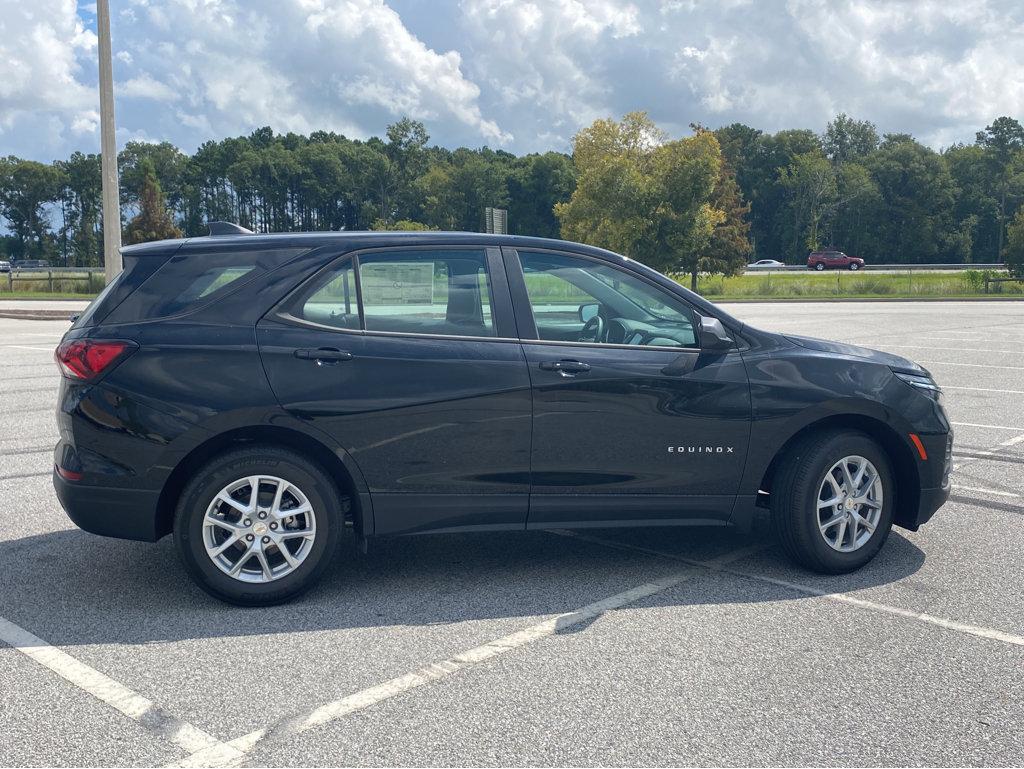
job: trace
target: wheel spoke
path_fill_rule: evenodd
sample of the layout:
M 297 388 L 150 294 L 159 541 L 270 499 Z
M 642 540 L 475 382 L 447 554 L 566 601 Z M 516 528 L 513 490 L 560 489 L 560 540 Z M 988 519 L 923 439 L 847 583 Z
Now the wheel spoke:
M 277 546 L 280 553 L 290 567 L 295 568 L 300 563 L 288 549 L 283 542 L 277 544 Z
M 249 508 L 241 503 L 237 501 L 224 491 L 221 491 L 215 499 L 228 505 L 240 514 L 244 515 L 249 513 Z
M 272 574 L 270 566 L 263 548 L 258 548 L 255 552 L 256 557 L 261 567 L 264 579 L 268 581 L 272 578 Z
M 855 514 L 851 514 L 847 528 L 849 532 L 851 545 L 855 545 L 858 537 L 858 523 L 859 517 Z
M 847 527 L 847 520 L 844 515 L 843 518 L 839 523 L 839 528 L 835 540 L 835 544 L 837 548 L 841 548 L 844 540 Z
M 297 529 L 293 530 L 287 529 L 282 530 L 278 537 L 279 540 L 283 541 L 298 538 L 312 538 L 315 534 L 315 526 L 303 529 Z
M 217 527 L 230 532 L 236 536 L 245 531 L 245 527 L 239 524 L 217 516 L 208 512 L 203 520 L 205 524 Z
M 854 513 L 854 516 L 861 526 L 865 529 L 871 534 L 873 533 L 877 525 L 870 520 L 870 519 L 860 515 L 859 513 Z
M 259 476 L 251 476 L 247 479 L 250 485 L 250 494 L 248 506 L 250 511 L 255 511 L 258 503 L 259 489 L 261 477 Z
M 819 510 L 826 508 L 838 506 L 842 501 L 842 496 L 837 495 L 827 500 L 819 501 L 818 506 Z
M 855 496 L 866 496 L 871 490 L 877 480 L 877 473 L 871 473 L 866 480 L 861 480 L 856 490 Z
M 275 516 L 279 521 L 289 517 L 293 517 L 306 514 L 312 512 L 312 509 L 308 502 L 299 505 L 298 507 L 292 509 L 273 511 L 273 509 L 271 514 Z
M 852 486 L 848 492 L 852 495 L 859 493 L 863 480 L 868 468 L 868 464 L 867 460 L 860 458 L 855 475 L 852 480 Z
M 229 538 L 216 547 L 208 550 L 209 554 L 213 557 L 218 556 L 237 543 L 240 539 L 240 535 L 237 533 L 233 533 Z
M 285 481 L 279 479 L 274 498 L 270 508 L 270 513 L 272 516 L 279 517 L 280 507 L 283 495 L 288 485 Z
M 251 545 L 246 550 L 232 566 L 228 572 L 230 576 L 237 576 L 241 571 L 243 567 L 251 558 L 253 554 Z
M 840 513 L 825 521 L 819 524 L 820 530 L 824 533 L 830 528 L 842 522 L 845 518 L 845 513 Z
M 840 463 L 843 476 L 846 493 L 850 495 L 854 494 L 855 490 L 853 479 L 850 474 L 847 461 L 844 460 Z
M 881 509 L 881 504 L 877 501 L 872 499 L 865 495 L 866 496 L 859 497 L 854 500 L 855 504 L 863 505 L 869 507 L 873 509 Z

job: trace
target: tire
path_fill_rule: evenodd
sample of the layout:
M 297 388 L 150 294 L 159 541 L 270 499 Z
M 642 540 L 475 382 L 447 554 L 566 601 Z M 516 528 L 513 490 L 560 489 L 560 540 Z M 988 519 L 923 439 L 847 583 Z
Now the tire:
M 189 576 L 207 593 L 228 603 L 245 606 L 266 606 L 288 601 L 311 589 L 322 577 L 336 552 L 344 521 L 338 489 L 325 472 L 307 458 L 291 450 L 273 446 L 257 445 L 224 453 L 200 468 L 185 487 L 176 510 L 173 534 L 180 557 Z M 252 501 L 253 478 L 257 478 L 256 508 L 244 515 L 239 509 Z M 228 495 L 237 501 L 232 505 L 223 500 L 222 492 L 240 483 L 240 487 Z M 228 573 L 232 561 L 243 560 L 236 577 Z M 224 547 L 224 553 L 214 556 L 209 550 Z M 290 558 L 285 558 L 281 548 L 287 549 Z M 285 489 L 278 495 L 278 485 Z
M 851 263 L 849 266 L 849 270 L 851 271 L 855 271 L 859 270 L 859 265 L 855 263 Z
M 870 561 L 882 547 L 891 529 L 896 489 L 891 464 L 884 450 L 866 434 L 851 430 L 832 430 L 810 434 L 792 447 L 782 461 L 771 492 L 772 525 L 778 540 L 789 557 L 801 566 L 820 573 L 837 574 L 855 571 Z M 843 504 L 819 509 L 822 491 L 836 488 L 828 484 L 826 474 L 833 470 L 841 477 L 842 471 L 833 467 L 852 457 L 863 459 L 877 472 L 878 484 L 872 491 L 877 509 L 866 504 L 855 506 L 857 514 L 875 518 L 870 534 L 866 525 L 859 527 L 863 543 L 855 546 L 853 538 L 859 530 L 856 518 L 837 524 L 823 531 L 820 525 L 846 514 Z M 840 546 L 854 548 L 844 553 L 833 542 L 841 538 Z M 836 497 L 826 496 L 825 501 L 842 496 L 836 489 Z M 849 462 L 848 467 L 857 467 L 856 462 Z
M 823 263 L 820 262 L 814 265 L 814 269 L 818 271 L 823 271 L 825 267 Z

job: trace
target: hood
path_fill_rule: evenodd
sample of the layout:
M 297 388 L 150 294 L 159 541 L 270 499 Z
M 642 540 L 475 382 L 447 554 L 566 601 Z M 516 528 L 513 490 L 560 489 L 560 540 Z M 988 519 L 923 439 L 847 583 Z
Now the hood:
M 840 355 L 852 356 L 890 367 L 895 370 L 908 373 L 930 375 L 928 371 L 916 363 L 908 359 L 889 353 L 844 343 L 792 335 L 784 335 L 787 340 L 803 348 Z

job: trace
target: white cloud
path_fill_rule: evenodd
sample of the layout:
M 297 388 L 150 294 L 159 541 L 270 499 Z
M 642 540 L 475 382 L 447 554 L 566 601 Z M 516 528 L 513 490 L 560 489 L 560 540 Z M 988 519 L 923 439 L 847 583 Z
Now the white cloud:
M 95 35 L 85 27 L 77 15 L 75 0 L 34 0 L 30 3 L 2 0 L 0 4 L 0 131 L 10 132 L 23 123 L 32 126 L 32 134 L 44 151 L 59 144 L 62 132 L 77 120 L 80 125 L 97 102 L 92 91 L 80 81 L 84 61 L 88 61 L 96 45 Z M 42 120 L 48 128 L 40 133 L 37 128 Z
M 357 138 L 382 134 L 385 126 L 404 114 L 425 121 L 434 141 L 449 145 L 500 145 L 518 152 L 567 147 L 572 134 L 593 119 L 643 109 L 677 136 L 693 121 L 713 126 L 738 120 L 766 130 L 794 127 L 822 128 L 839 111 L 875 121 L 883 131 L 907 131 L 936 146 L 973 138 L 974 132 L 1002 113 L 1024 119 L 1024 5 L 1008 0 L 919 0 L 894 3 L 881 0 L 788 0 L 770 3 L 742 0 L 458 0 L 294 0 L 121 0 L 113 9 L 118 136 L 173 141 L 189 151 L 207 139 L 247 133 L 264 124 L 280 131 L 334 130 Z M 0 0 L 0 154 L 15 152 L 45 159 L 96 146 L 95 43 L 93 4 L 71 0 Z

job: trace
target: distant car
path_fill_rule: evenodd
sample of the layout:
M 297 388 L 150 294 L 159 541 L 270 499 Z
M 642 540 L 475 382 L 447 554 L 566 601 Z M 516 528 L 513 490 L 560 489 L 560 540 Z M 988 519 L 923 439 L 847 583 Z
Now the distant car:
M 746 265 L 748 270 L 754 270 L 777 269 L 784 268 L 785 264 L 779 261 L 770 259 L 762 259 L 754 263 Z
M 18 260 L 13 263 L 14 269 L 46 268 L 50 266 L 48 260 L 38 259 L 26 259 L 24 260 Z
M 0 262 L 0 272 L 8 273 L 11 272 L 11 262 L 4 260 Z
M 830 250 L 812 252 L 808 257 L 807 264 L 808 268 L 820 271 L 827 269 L 848 269 L 854 272 L 864 267 L 865 263 L 863 259 L 858 257 L 851 257 L 840 251 Z

